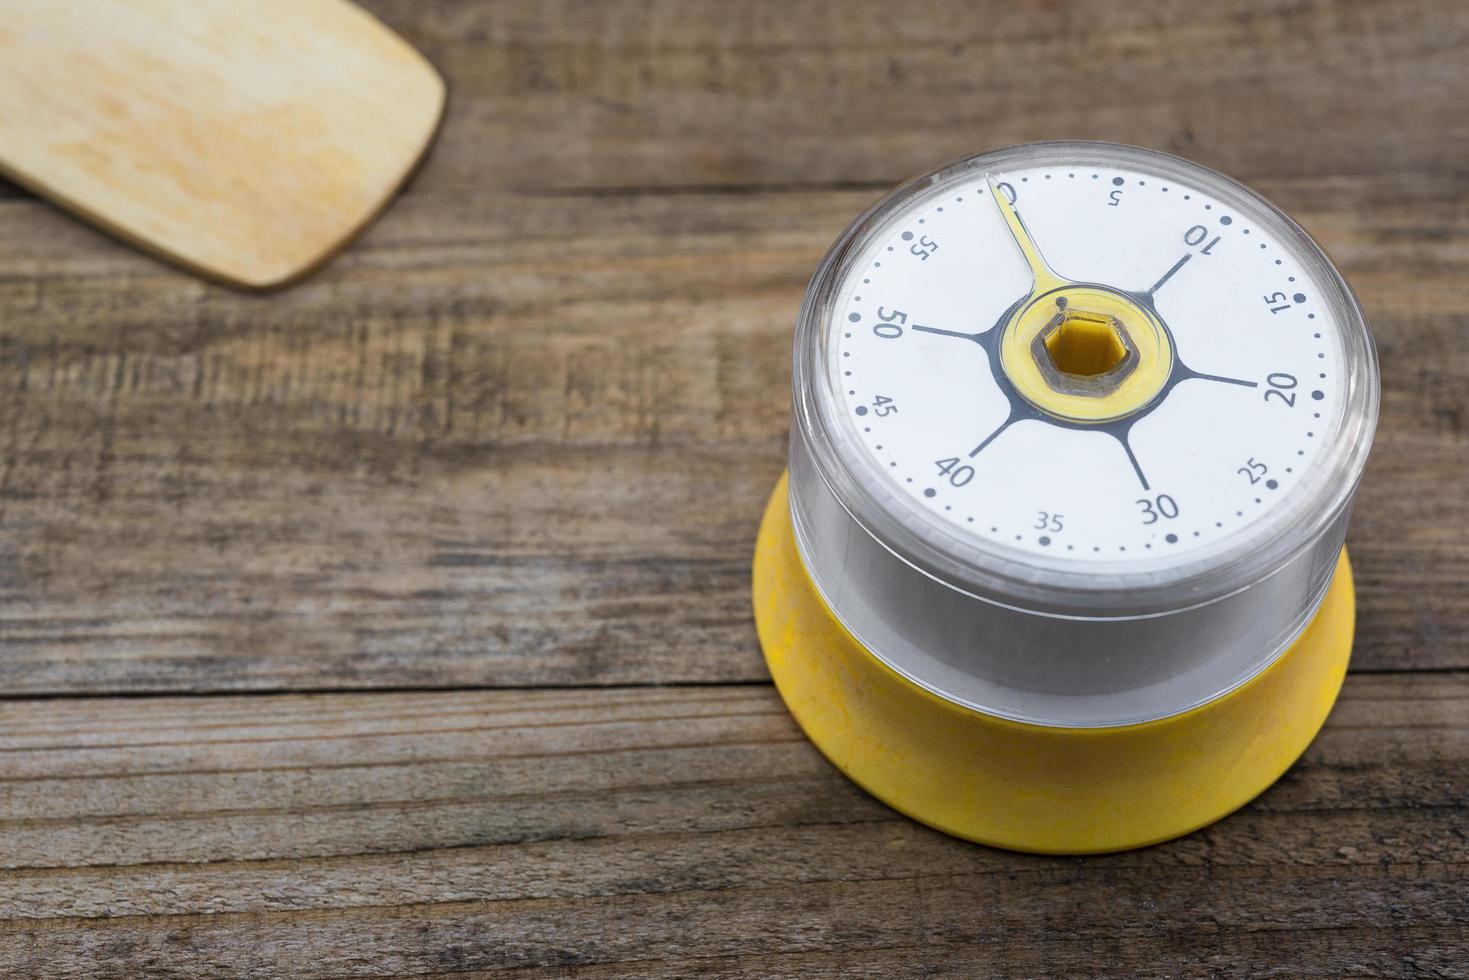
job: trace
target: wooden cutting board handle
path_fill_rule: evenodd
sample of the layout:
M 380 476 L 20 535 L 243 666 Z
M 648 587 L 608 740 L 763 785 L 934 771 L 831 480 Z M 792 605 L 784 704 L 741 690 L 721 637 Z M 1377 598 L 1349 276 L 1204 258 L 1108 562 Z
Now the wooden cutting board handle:
M 311 271 L 342 247 L 382 210 L 425 152 L 444 112 L 445 86 L 435 69 L 403 39 L 347 0 L 0 0 L 0 173 L 135 244 L 206 276 L 245 288 L 277 288 Z

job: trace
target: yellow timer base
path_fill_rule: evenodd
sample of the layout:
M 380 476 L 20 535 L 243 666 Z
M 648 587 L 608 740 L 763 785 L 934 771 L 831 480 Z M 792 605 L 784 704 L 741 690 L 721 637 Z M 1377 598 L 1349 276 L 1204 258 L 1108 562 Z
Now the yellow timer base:
M 981 843 L 1023 851 L 1078 854 L 1132 849 L 1186 834 L 1231 812 L 1267 788 L 1297 759 L 1323 724 L 1339 692 L 1352 646 L 1355 594 L 1345 550 L 1317 614 L 1295 643 L 1269 667 L 1233 691 L 1190 711 L 1155 721 L 1119 727 L 1069 728 L 1024 724 L 968 709 L 913 684 L 880 662 L 837 621 L 814 587 L 796 548 L 784 476 L 771 496 L 759 534 L 753 567 L 754 605 L 759 638 L 773 678 L 792 714 L 818 748 L 846 775 L 893 808 L 944 832 Z

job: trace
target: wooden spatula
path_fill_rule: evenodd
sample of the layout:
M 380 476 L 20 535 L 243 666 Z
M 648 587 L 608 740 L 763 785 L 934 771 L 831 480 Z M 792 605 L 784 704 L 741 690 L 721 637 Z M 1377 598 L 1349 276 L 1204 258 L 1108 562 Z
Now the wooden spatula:
M 446 89 L 439 75 L 411 46 L 364 11 L 340 0 L 0 0 L 0 173 L 134 243 L 201 273 L 243 287 L 266 288 L 285 284 L 325 260 L 377 215 L 423 154 L 442 114 Z

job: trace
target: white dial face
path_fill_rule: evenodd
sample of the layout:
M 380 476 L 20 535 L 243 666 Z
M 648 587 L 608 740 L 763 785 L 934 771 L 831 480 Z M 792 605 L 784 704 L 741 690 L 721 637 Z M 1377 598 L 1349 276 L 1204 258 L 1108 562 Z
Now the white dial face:
M 829 370 L 851 438 L 873 471 L 956 533 L 1051 558 L 1112 562 L 1197 553 L 1246 531 L 1289 498 L 1341 424 L 1344 378 L 1342 327 L 1325 298 L 1330 291 L 1262 207 L 1242 209 L 1210 194 L 1207 177 L 1179 179 L 1148 171 L 1062 163 L 974 175 L 913 200 L 876 230 L 837 291 L 828 338 Z M 1065 283 L 1098 285 L 1155 314 L 1167 338 L 1171 364 L 1155 395 L 1122 417 L 1101 423 L 1056 415 L 1027 399 L 1001 364 L 1001 335 L 1040 281 L 995 195 L 1007 198 L 1046 267 Z

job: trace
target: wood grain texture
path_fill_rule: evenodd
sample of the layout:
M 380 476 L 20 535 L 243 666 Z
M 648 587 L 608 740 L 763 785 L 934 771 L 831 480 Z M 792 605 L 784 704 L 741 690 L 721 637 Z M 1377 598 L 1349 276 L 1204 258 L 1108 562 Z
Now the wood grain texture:
M 1460 172 L 1469 149 L 1469 121 L 1462 109 L 1469 7 L 1442 0 L 1232 0 L 1228 2 L 1061 0 L 1040 4 L 938 0 L 906 5 L 879 0 L 845 0 L 840 4 L 761 0 L 631 0 L 480 3 L 460 0 L 370 0 L 369 5 L 442 68 L 455 85 L 447 126 L 462 135 L 437 149 L 432 180 L 440 188 L 612 188 L 893 183 L 981 149 L 1038 139 L 1106 139 L 1174 151 L 1243 179 Z
M 441 117 L 445 96 L 443 81 L 418 53 L 360 8 L 341 0 L 262 0 L 242 5 L 226 0 L 92 0 L 77 4 L 2 0 L 0 18 L 0 171 L 125 239 L 211 277 L 246 287 L 277 287 L 323 262 L 380 211 L 424 153 Z
M 159 265 L 9 187 L 0 185 L 0 976 L 616 977 L 1469 976 L 1469 496 L 1464 493 L 1469 405 L 1469 223 L 1468 6 L 1418 0 L 992 3 L 371 0 L 365 5 L 443 69 L 453 93 L 444 134 L 398 204 L 341 258 L 292 290 L 269 297 L 236 294 Z M 1383 416 L 1349 536 L 1360 594 L 1355 669 L 1324 733 L 1279 784 L 1231 818 L 1171 844 L 1098 859 L 1029 858 L 962 844 L 900 818 L 841 778 L 800 736 L 767 683 L 749 616 L 748 563 L 761 506 L 785 459 L 791 326 L 807 276 L 844 224 L 897 180 L 957 156 L 1021 139 L 1110 138 L 1177 151 L 1249 181 L 1304 223 L 1345 270 L 1372 319 L 1383 363 Z
M 0 857 L 11 870 L 0 882 L 0 974 L 36 977 L 239 975 L 356 976 L 452 974 L 503 967 L 554 967 L 579 975 L 872 976 L 930 966 L 938 975 L 1011 974 L 1081 975 L 1154 962 L 1185 970 L 1313 975 L 1464 976 L 1469 948 L 1469 673 L 1352 677 L 1323 735 L 1282 782 L 1233 817 L 1175 843 L 1097 859 L 1042 858 L 971 846 L 918 826 L 865 796 L 815 753 L 768 687 L 76 700 L 11 703 L 0 717 Z
M 164 271 L 22 199 L 0 203 L 1 222 L 28 243 L 0 253 L 15 275 L 0 283 L 0 517 L 8 531 L 0 545 L 0 690 L 28 692 L 635 683 L 764 679 L 748 607 L 748 561 L 762 502 L 784 463 L 791 326 L 806 277 L 834 235 L 877 191 L 590 196 L 466 195 L 414 191 L 360 245 L 315 279 L 274 298 L 244 298 Z M 1463 491 L 1469 343 L 1459 286 L 1469 275 L 1469 182 L 1451 174 L 1273 180 L 1260 186 L 1317 234 L 1356 284 L 1377 332 L 1383 364 L 1383 416 L 1350 538 L 1361 591 L 1357 668 L 1469 667 L 1469 498 Z

